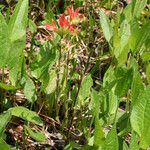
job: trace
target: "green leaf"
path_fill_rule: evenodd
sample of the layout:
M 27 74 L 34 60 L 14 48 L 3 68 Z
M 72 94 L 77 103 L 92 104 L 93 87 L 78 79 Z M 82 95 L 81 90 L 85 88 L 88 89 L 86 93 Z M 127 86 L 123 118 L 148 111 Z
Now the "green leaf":
M 120 30 L 121 37 L 120 44 L 122 50 L 127 44 L 131 33 L 130 32 L 130 24 L 126 21 L 128 20 L 125 20 L 121 23 Z
M 141 27 L 140 26 L 138 22 L 134 21 L 132 25 L 131 26 L 131 36 L 129 41 L 130 43 L 131 50 L 135 53 L 135 52 L 139 52 L 142 47 L 146 42 L 146 41 L 150 35 L 150 32 L 147 31 L 150 31 L 150 21 L 149 21 Z
M 0 140 L 0 150 L 11 150 L 10 146 L 7 144 L 6 143 L 1 137 Z
M 94 119 L 95 117 L 95 121 L 94 125 L 95 124 L 94 139 L 94 146 L 102 146 L 104 142 L 105 137 L 104 134 L 101 123 L 99 119 L 100 107 L 100 97 L 97 92 L 93 89 L 91 95 L 91 103 L 93 115 Z
M 125 20 L 124 20 L 121 25 L 120 30 L 120 37 L 121 35 L 120 40 L 120 47 L 117 51 L 117 48 L 115 52 L 117 52 L 115 55 L 117 59 L 119 64 L 124 63 L 127 59 L 127 57 L 129 49 L 128 43 L 131 32 L 130 34 L 130 27 L 129 23 Z
M 115 124 L 107 135 L 104 145 L 102 149 L 105 150 L 118 150 L 119 146 L 118 142 L 118 138 L 116 130 L 116 127 Z
M 10 34 L 10 38 L 12 42 L 16 41 L 20 40 L 19 41 L 23 39 L 24 41 L 26 32 L 27 21 L 28 15 L 28 10 L 29 0 L 19 0 L 16 6 L 13 14 L 10 19 L 9 24 L 8 23 Z
M 95 118 L 95 125 L 94 138 L 94 146 L 103 146 L 105 138 L 102 126 L 100 121 L 97 115 Z
M 9 36 L 8 27 L 4 18 L 0 12 L 0 67 L 4 68 L 7 63 L 8 55 L 8 54 L 10 47 Z
M 112 66 L 110 66 L 105 73 L 103 80 L 103 87 L 105 87 L 105 89 L 108 85 L 109 87 L 109 85 L 112 81 L 116 80 L 116 78 L 114 72 L 114 67 Z
M 141 35 L 141 28 L 137 20 L 135 20 L 130 23 L 131 29 L 130 27 L 131 31 L 131 34 L 129 42 L 129 46 L 133 52 L 136 51 L 137 41 L 138 39 Z
M 52 93 L 56 90 L 57 84 L 57 75 L 55 70 L 52 70 L 49 74 L 49 80 L 47 84 L 48 85 L 43 85 L 45 86 L 45 90 L 47 94 L 51 94 Z
M 85 76 L 82 81 L 81 86 L 79 93 L 79 98 L 81 101 L 86 99 L 88 96 L 89 98 L 89 96 L 91 92 L 90 91 L 93 84 L 93 81 L 90 74 L 86 76 Z
M 100 111 L 100 97 L 97 92 L 93 89 L 92 88 L 91 97 L 91 104 L 93 115 L 93 117 L 98 116 Z
M 27 21 L 28 11 L 28 0 L 19 0 L 17 4 L 14 11 L 13 15 L 12 15 L 8 24 L 9 33 L 10 35 L 11 47 L 9 53 L 9 59 L 8 63 L 9 71 L 9 78 L 14 86 L 17 84 L 18 79 L 22 78 L 21 77 L 21 71 L 23 60 L 23 50 L 25 46 L 26 32 Z
M 109 97 L 109 115 L 115 114 L 118 107 L 119 98 L 115 95 L 115 87 L 110 90 L 112 91 L 109 91 L 108 95 L 109 95 L 108 99 Z
M 145 7 L 147 3 L 147 0 L 135 0 L 137 1 L 134 0 L 134 2 L 132 2 L 133 12 L 133 17 L 139 17 L 142 11 Z
M 117 80 L 115 76 L 115 72 L 114 70 L 115 70 L 113 66 L 110 66 L 106 72 L 103 79 L 103 85 L 105 92 L 106 90 L 105 95 L 105 99 L 107 100 L 105 100 L 107 103 L 106 110 L 107 108 L 107 114 L 108 112 L 110 116 L 111 115 L 115 113 L 118 105 L 118 98 L 115 94 L 115 86 L 117 82 Z
M 133 17 L 132 12 L 132 4 L 128 4 L 123 10 L 123 13 L 127 21 L 130 22 L 131 21 Z
M 6 90 L 17 90 L 15 89 L 17 88 L 12 85 L 10 85 L 0 82 L 0 87 Z
M 129 132 L 130 132 L 131 128 L 129 118 L 129 114 L 125 112 L 118 112 L 116 117 L 117 123 L 117 127 L 119 131 L 118 135 L 121 137 L 125 135 Z
M 29 20 L 29 28 L 32 34 L 33 33 L 37 32 L 37 27 L 35 23 L 33 23 L 35 22 L 30 19 Z
M 150 84 L 150 62 L 146 67 L 146 74 L 148 83 Z
M 150 52 L 143 52 L 141 58 L 142 56 L 142 60 L 145 61 L 150 61 Z
M 28 77 L 25 82 L 24 90 L 24 94 L 26 98 L 27 98 L 29 102 L 34 103 L 35 102 L 37 98 L 36 93 L 36 89 L 34 84 L 32 80 Z
M 100 11 L 100 21 L 103 32 L 105 37 L 108 42 L 109 42 L 112 36 L 112 32 L 113 34 L 112 29 L 110 23 L 107 17 L 103 11 Z
M 126 21 L 128 20 L 124 20 L 121 24 L 119 29 L 118 30 L 120 31 L 115 32 L 113 38 L 114 42 L 113 40 L 114 49 L 113 51 L 115 56 L 117 59 L 119 64 L 124 63 L 127 59 L 127 57 L 129 49 L 128 43 L 131 32 L 130 34 L 130 26 L 128 22 Z M 117 34 L 119 35 L 116 35 Z
M 116 75 L 117 82 L 115 90 L 115 94 L 119 97 L 125 96 L 127 93 L 129 88 L 130 88 L 132 81 L 133 74 L 133 70 L 132 68 L 128 69 L 124 66 L 120 67 L 118 67 L 115 72 L 115 77 Z
M 141 78 L 140 73 L 137 71 L 136 71 L 133 76 L 133 78 L 131 88 L 131 101 L 134 106 L 134 102 L 135 104 L 138 100 L 138 97 L 141 92 L 144 91 L 144 85 Z
M 144 149 L 146 149 L 150 144 L 150 125 L 149 127 L 150 121 L 150 114 L 149 116 L 150 112 L 150 86 L 148 87 L 147 87 L 145 91 L 142 91 L 139 95 L 137 99 L 137 102 L 131 107 L 133 107 L 132 109 L 131 116 L 130 121 L 131 119 L 131 125 L 134 131 L 136 131 L 140 137 L 140 147 Z
M 129 150 L 129 148 L 126 142 L 124 140 L 123 142 L 123 150 Z
M 41 46 L 39 54 L 38 54 L 36 59 L 34 63 L 31 66 L 32 74 L 35 78 L 40 79 L 43 81 L 41 82 L 45 82 L 45 79 L 47 83 L 49 80 L 49 76 L 46 75 L 49 74 L 49 71 L 55 63 L 57 61 L 58 57 L 57 49 L 54 47 L 53 46 L 50 42 L 46 42 L 42 45 L 44 46 Z
M 30 128 L 25 125 L 24 124 L 25 129 L 29 135 L 30 137 L 39 142 L 45 142 L 46 140 L 46 138 L 44 134 L 40 132 L 35 132 Z
M 7 111 L 11 112 L 11 114 L 17 117 L 19 117 L 25 120 L 36 124 L 40 126 L 44 125 L 43 124 L 42 120 L 41 119 L 36 112 L 30 110 L 22 106 L 17 106 L 12 108 L 11 108 Z
M 5 112 L 1 114 L 0 117 L 1 118 L 0 125 L 0 136 L 1 138 L 5 130 L 7 123 L 10 121 L 11 117 L 11 113 L 9 112 Z
M 139 139 L 138 135 L 134 132 L 132 132 L 131 139 L 129 147 L 129 150 L 139 150 L 140 149 L 138 143 Z

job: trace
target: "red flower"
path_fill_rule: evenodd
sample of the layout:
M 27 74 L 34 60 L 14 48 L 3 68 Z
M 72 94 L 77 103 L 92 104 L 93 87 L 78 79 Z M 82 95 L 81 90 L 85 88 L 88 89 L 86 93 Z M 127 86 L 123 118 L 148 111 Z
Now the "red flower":
M 75 11 L 72 5 L 68 8 L 67 7 L 68 16 L 64 16 L 66 15 L 64 13 L 60 15 L 58 19 L 58 23 L 61 28 L 67 29 L 71 32 L 74 32 L 74 30 L 78 31 L 78 27 L 77 27 L 79 23 L 83 17 L 83 15 L 78 13 L 78 7 Z M 53 20 L 51 24 L 47 24 L 45 25 L 47 30 L 51 31 L 55 31 L 57 28 L 58 30 L 58 28 L 55 21 Z
M 59 16 L 58 23 L 61 28 L 65 28 L 69 30 L 70 32 L 74 32 L 74 30 L 75 26 L 71 24 L 71 23 L 68 17 L 63 14 L 62 14 Z

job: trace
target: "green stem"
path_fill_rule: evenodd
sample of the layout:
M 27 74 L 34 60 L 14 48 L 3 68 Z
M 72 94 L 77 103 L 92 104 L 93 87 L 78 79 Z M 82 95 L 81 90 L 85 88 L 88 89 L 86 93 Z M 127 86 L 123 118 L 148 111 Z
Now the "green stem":
M 66 97 L 64 103 L 65 101 L 65 124 L 68 124 L 68 104 L 69 94 L 69 90 L 67 86 L 68 86 L 69 72 L 69 68 L 68 70 L 70 58 L 70 51 L 68 50 L 66 62 L 66 91 L 65 89 L 66 93 Z
M 60 82 L 60 71 L 61 57 L 62 54 L 61 53 L 61 48 L 60 47 L 59 56 L 56 72 L 57 76 L 56 87 L 56 98 L 55 102 L 56 114 L 56 118 L 58 118 L 59 112 L 60 107 L 56 104 L 59 102 L 60 88 L 60 84 L 59 86 Z

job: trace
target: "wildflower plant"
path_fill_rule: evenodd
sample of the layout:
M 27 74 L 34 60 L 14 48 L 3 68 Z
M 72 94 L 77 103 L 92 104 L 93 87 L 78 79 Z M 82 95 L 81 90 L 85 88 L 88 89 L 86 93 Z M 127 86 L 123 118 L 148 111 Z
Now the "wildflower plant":
M 20 135 L 12 146 L 21 149 L 28 149 L 30 139 L 40 142 L 38 145 L 44 144 L 44 147 L 36 147 L 39 149 L 50 148 L 49 143 L 55 139 L 61 140 L 59 144 L 55 143 L 55 146 L 63 144 L 60 149 L 85 149 L 120 150 L 124 149 L 135 150 L 141 149 L 145 150 L 150 147 L 150 54 L 150 21 L 144 15 L 148 14 L 149 8 L 147 4 L 147 0 L 134 0 L 124 8 L 120 4 L 107 11 L 108 5 L 112 6 L 111 1 L 103 1 L 100 5 L 98 1 L 89 1 L 83 2 L 83 9 L 84 14 L 79 13 L 79 8 L 74 9 L 73 5 L 66 8 L 65 12 L 59 15 L 56 13 L 57 19 L 52 19 L 48 22 L 44 24 L 44 31 L 39 27 L 28 34 L 28 24 L 31 20 L 28 21 L 29 9 L 29 0 L 19 0 L 11 17 L 5 17 L 5 12 L 0 14 L 0 70 L 0 80 L 0 117 L 1 121 L 0 126 L 0 148 L 5 150 L 10 149 L 6 139 L 12 133 L 16 136 L 15 132 L 8 132 L 13 129 L 11 125 L 19 126 Z M 17 90 L 23 93 L 23 101 L 13 97 L 17 97 Z M 58 135 L 58 139 L 56 135 L 52 135 L 53 131 L 59 133 L 63 136 Z M 71 3 L 76 6 L 76 1 L 72 1 L 65 4 L 65 6 Z M 5 69 L 9 73 L 5 78 Z M 108 11 L 114 14 L 113 16 L 109 15 Z M 22 121 L 17 121 L 20 117 Z M 52 150 L 57 148 L 52 146 Z M 53 1 L 49 0 L 49 4 Z

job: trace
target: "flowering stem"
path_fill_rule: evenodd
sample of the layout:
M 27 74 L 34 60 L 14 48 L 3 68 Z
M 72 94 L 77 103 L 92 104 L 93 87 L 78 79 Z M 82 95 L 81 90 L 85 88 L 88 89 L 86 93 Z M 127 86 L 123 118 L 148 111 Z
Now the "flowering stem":
M 64 107 L 65 111 L 65 124 L 68 124 L 68 107 L 69 93 L 68 85 L 69 73 L 69 68 L 68 70 L 69 66 L 70 58 L 70 54 L 69 49 L 67 53 L 66 64 L 66 88 L 65 92 L 66 90 L 65 94 L 66 92 L 65 105 L 65 109 Z
M 59 86 L 60 82 L 60 74 L 59 76 L 60 70 L 60 64 L 62 55 L 61 57 L 62 53 L 61 55 L 61 48 L 60 46 L 59 53 L 59 57 L 56 71 L 57 76 L 56 85 L 56 98 L 55 102 L 56 114 L 56 118 L 58 118 L 59 114 L 59 109 L 60 109 L 58 105 L 60 92 L 60 84 Z

